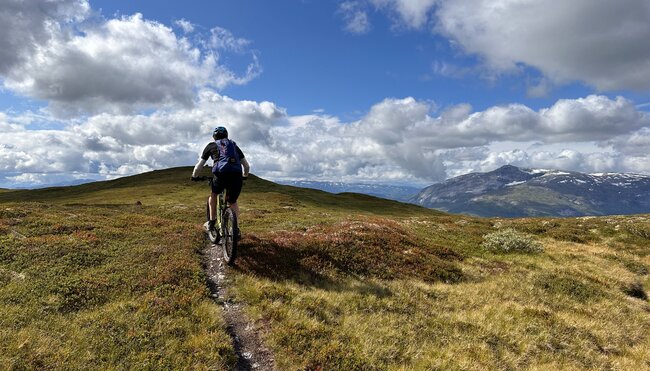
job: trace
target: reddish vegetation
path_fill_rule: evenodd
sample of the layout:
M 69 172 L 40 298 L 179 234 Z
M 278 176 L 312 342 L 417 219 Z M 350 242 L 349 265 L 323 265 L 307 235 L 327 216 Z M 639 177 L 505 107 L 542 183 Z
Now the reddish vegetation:
M 241 256 L 237 264 L 242 270 L 276 279 L 300 279 L 337 273 L 344 273 L 368 277 L 375 277 L 387 279 L 402 278 L 415 278 L 430 282 L 436 281 L 455 282 L 462 278 L 462 273 L 453 261 L 461 259 L 458 254 L 447 248 L 430 244 L 426 244 L 409 234 L 396 222 L 380 218 L 370 218 L 363 221 L 344 221 L 336 224 L 320 225 L 301 231 L 281 231 L 264 234 L 250 235 L 241 242 Z

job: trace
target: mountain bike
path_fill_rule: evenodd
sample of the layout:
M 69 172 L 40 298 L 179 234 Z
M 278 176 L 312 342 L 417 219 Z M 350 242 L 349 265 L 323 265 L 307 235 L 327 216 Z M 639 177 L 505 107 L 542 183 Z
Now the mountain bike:
M 236 257 L 238 241 L 238 236 L 235 235 L 238 230 L 237 218 L 236 215 L 227 202 L 227 190 L 224 189 L 217 197 L 215 230 L 211 230 L 208 226 L 210 219 L 210 211 L 209 198 L 206 203 L 206 228 L 209 239 L 211 243 L 222 246 L 223 256 L 228 265 L 233 265 Z M 197 180 L 208 180 L 212 188 L 213 177 L 201 177 Z

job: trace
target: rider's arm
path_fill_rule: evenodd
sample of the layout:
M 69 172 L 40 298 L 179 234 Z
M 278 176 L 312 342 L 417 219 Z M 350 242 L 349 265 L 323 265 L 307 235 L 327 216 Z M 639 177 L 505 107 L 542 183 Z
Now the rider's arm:
M 248 161 L 247 162 L 246 158 L 242 158 L 241 161 L 241 163 L 243 167 L 244 172 L 243 176 L 246 177 L 248 176 L 250 168 Z
M 206 161 L 205 159 L 199 158 L 199 160 L 197 164 L 195 166 L 192 175 L 193 178 L 198 177 L 198 175 L 203 167 L 205 165 Z
M 198 160 L 198 162 L 195 166 L 192 174 L 192 178 L 196 178 L 201 171 L 202 168 L 210 157 L 211 156 L 211 152 L 214 148 L 216 146 L 213 141 L 205 147 L 200 156 Z
M 244 172 L 243 176 L 246 177 L 248 176 L 250 168 L 249 164 L 246 159 L 244 154 L 238 146 L 236 146 L 236 151 L 237 151 L 240 158 L 240 162 L 243 167 Z

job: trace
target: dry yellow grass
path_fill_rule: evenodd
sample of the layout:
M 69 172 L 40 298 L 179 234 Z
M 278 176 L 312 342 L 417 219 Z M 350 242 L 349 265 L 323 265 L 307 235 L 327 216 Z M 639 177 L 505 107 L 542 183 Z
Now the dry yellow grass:
M 646 273 L 633 269 L 650 265 L 650 244 L 643 241 L 628 245 L 629 236 L 603 237 L 599 242 L 578 243 L 541 236 L 545 251 L 540 254 L 489 254 L 477 247 L 459 265 L 464 277 L 459 283 L 427 283 L 419 279 L 383 279 L 376 277 L 343 275 L 338 272 L 323 272 L 319 278 L 286 277 L 282 280 L 237 272 L 234 284 L 237 300 L 248 304 L 250 314 L 268 327 L 268 342 L 277 353 L 282 369 L 323 366 L 329 369 L 472 369 L 641 369 L 650 367 L 650 305 L 647 300 L 632 297 L 624 292 L 624 287 L 639 281 L 646 290 L 650 282 Z M 461 223 L 461 229 L 443 218 L 404 219 L 403 226 L 427 226 L 428 231 L 412 232 L 421 236 L 420 244 L 435 238 L 431 229 L 449 234 L 459 233 L 471 223 Z M 483 229 L 468 233 L 487 233 L 490 221 L 484 221 Z M 580 223 L 580 220 L 566 219 L 557 223 Z M 386 253 L 397 253 L 388 246 Z
M 484 219 L 449 215 L 365 196 L 333 195 L 274 184 L 252 178 L 241 196 L 243 240 L 237 267 L 228 271 L 231 299 L 244 306 L 273 352 L 280 369 L 316 368 L 353 370 L 508 369 L 650 369 L 650 303 L 642 297 L 650 288 L 650 218 L 646 216 L 579 218 Z M 51 190 L 0 193 L 0 261 L 0 368 L 157 368 L 229 368 L 235 363 L 219 308 L 209 299 L 200 267 L 201 224 L 207 187 L 188 182 L 189 167 L 98 184 Z M 506 227 L 530 235 L 545 247 L 542 253 L 495 253 L 482 248 L 484 235 Z

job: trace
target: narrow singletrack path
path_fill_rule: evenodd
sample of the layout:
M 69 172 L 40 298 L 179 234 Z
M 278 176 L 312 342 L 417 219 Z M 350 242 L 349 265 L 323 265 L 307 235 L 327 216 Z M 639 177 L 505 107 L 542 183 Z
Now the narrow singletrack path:
M 214 300 L 222 307 L 226 324 L 226 331 L 231 336 L 234 349 L 238 359 L 235 370 L 275 370 L 275 363 L 271 352 L 262 343 L 259 332 L 254 325 L 250 322 L 240 306 L 230 301 L 227 294 L 227 265 L 223 258 L 221 247 L 208 242 L 204 251 L 204 268 L 206 272 L 209 289 Z

